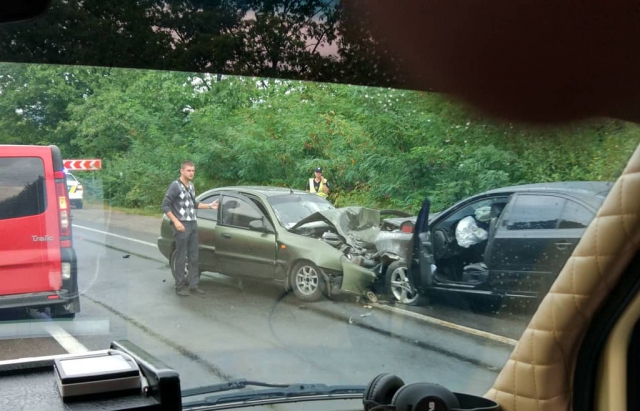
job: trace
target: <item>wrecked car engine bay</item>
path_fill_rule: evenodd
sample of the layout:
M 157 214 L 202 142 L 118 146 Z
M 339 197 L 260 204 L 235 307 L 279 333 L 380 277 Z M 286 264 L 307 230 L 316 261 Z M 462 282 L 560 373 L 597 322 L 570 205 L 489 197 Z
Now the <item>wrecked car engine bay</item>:
M 319 211 L 303 219 L 288 230 L 292 232 L 320 240 L 342 252 L 346 260 L 343 264 L 345 278 L 350 274 L 355 277 L 357 272 L 367 271 L 370 275 L 362 277 L 362 282 L 368 283 L 366 297 L 371 300 L 379 299 L 374 294 L 382 294 L 385 269 L 395 261 L 407 262 L 410 256 L 412 233 L 401 230 L 402 223 L 408 223 L 410 227 L 415 221 L 416 217 L 400 211 L 392 210 L 379 210 L 362 207 L 346 207 L 334 209 Z M 394 216 L 386 219 L 382 218 L 387 214 Z M 372 272 L 375 280 L 370 281 Z

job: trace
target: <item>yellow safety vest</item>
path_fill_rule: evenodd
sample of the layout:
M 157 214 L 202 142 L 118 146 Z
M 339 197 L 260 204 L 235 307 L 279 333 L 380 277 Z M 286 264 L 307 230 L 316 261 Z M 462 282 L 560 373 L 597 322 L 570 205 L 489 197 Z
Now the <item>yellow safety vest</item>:
M 310 178 L 309 181 L 309 189 L 310 193 L 315 193 L 319 196 L 323 197 L 327 197 L 327 194 L 323 191 L 324 185 L 324 179 L 322 180 L 321 181 L 319 185 L 318 192 L 315 191 L 314 182 L 315 178 Z

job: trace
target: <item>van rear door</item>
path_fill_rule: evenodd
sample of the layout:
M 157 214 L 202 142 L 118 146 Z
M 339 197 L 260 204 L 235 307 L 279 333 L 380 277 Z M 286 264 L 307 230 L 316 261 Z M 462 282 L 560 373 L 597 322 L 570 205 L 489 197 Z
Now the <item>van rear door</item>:
M 0 151 L 0 295 L 42 292 L 60 290 L 61 286 L 61 259 L 60 226 L 55 188 L 52 149 L 48 147 L 26 146 L 3 146 Z

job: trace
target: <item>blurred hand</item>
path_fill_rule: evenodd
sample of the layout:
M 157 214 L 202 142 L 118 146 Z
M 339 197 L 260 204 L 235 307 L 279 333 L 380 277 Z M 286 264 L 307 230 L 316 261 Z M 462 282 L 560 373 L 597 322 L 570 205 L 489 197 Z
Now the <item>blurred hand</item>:
M 380 53 L 390 51 L 402 60 L 401 69 L 410 87 L 452 94 L 489 114 L 518 121 L 542 123 L 573 120 L 594 116 L 608 116 L 640 121 L 640 57 L 640 9 L 636 1 L 617 1 L 587 0 L 576 2 L 549 0 L 528 0 L 522 1 L 498 0 L 470 2 L 466 0 L 342 0 L 357 18 L 364 18 L 374 37 L 380 41 Z

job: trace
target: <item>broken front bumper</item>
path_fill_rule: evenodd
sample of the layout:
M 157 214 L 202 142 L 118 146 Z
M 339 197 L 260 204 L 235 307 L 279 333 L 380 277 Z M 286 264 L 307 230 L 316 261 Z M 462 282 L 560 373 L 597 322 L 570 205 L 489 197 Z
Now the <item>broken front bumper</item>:
M 376 279 L 376 275 L 371 269 L 361 266 L 352 262 L 347 258 L 343 256 L 341 259 L 342 269 L 342 273 L 329 272 L 329 270 L 323 270 L 327 284 L 332 284 L 328 289 L 330 294 L 345 293 L 361 296 L 366 294 L 371 288 Z

